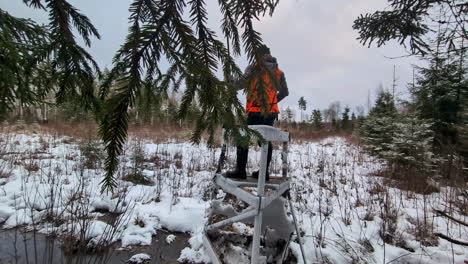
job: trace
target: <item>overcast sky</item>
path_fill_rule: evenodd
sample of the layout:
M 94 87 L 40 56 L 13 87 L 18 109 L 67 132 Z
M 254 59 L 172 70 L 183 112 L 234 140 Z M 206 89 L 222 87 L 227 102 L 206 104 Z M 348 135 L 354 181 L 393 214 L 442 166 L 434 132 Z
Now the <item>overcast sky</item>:
M 273 56 L 277 57 L 281 69 L 285 72 L 291 95 L 280 104 L 283 109 L 286 105 L 296 108 L 299 97 L 304 96 L 307 102 L 308 111 L 315 108 L 324 109 L 333 101 L 340 101 L 343 106 L 348 105 L 354 110 L 355 106 L 366 105 L 368 90 L 374 96 L 377 85 L 381 84 L 386 88 L 390 88 L 392 83 L 393 65 L 396 65 L 398 93 L 405 97 L 407 83 L 412 80 L 412 71 L 411 64 L 418 63 L 415 58 L 397 59 L 392 60 L 385 57 L 397 57 L 406 54 L 405 50 L 395 43 L 390 43 L 384 47 L 378 48 L 374 47 L 368 48 L 361 45 L 357 39 L 357 32 L 352 29 L 353 21 L 359 14 L 385 8 L 387 4 L 387 0 L 281 0 L 273 17 L 266 17 L 256 24 L 256 29 L 261 32 L 265 43 L 270 46 Z M 130 0 L 69 0 L 90 18 L 101 34 L 102 38 L 94 41 L 90 52 L 101 66 L 111 67 L 112 57 L 123 42 L 127 33 Z M 40 23 L 47 23 L 47 12 L 31 9 L 18 0 L 1 0 L 1 8 L 18 17 L 28 17 Z M 209 22 L 218 33 L 220 16 L 216 0 L 205 0 L 208 4 Z M 243 69 L 247 64 L 245 56 L 236 59 Z

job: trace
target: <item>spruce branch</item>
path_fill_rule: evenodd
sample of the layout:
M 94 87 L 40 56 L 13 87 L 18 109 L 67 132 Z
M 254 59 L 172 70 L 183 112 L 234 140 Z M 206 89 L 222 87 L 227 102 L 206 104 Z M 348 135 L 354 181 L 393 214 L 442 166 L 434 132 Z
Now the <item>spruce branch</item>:
M 240 56 L 241 52 L 241 48 L 240 41 L 239 32 L 237 28 L 237 22 L 234 16 L 233 11 L 234 5 L 233 1 L 223 0 L 218 0 L 220 7 L 221 12 L 223 15 L 222 26 L 222 30 L 225 37 L 232 45 L 235 56 Z
M 135 106 L 135 101 L 148 109 L 149 104 L 157 104 L 157 98 L 166 94 L 168 90 L 178 90 L 182 83 L 185 87 L 180 107 L 177 112 L 177 118 L 184 118 L 196 101 L 202 110 L 196 113 L 196 122 L 191 141 L 199 143 L 203 133 L 208 132 L 208 144 L 214 144 L 214 134 L 218 127 L 225 126 L 233 136 L 243 137 L 239 130 L 247 130 L 246 135 L 251 136 L 255 134 L 247 129 L 245 122 L 245 111 L 237 96 L 238 88 L 232 80 L 241 78 L 242 74 L 226 46 L 207 25 L 208 17 L 205 0 L 169 0 L 165 1 L 135 0 L 130 7 L 130 17 L 131 25 L 126 39 L 114 58 L 114 66 L 101 89 L 101 98 L 110 97 L 105 104 L 105 113 L 101 123 L 100 132 L 106 146 L 107 155 L 106 164 L 106 174 L 103 181 L 103 190 L 111 190 L 115 185 L 114 175 L 117 170 L 118 156 L 122 153 L 123 145 L 127 137 L 128 119 L 128 111 Z M 218 1 L 224 17 L 222 27 L 223 35 L 229 38 L 234 50 L 234 54 L 240 54 L 240 42 L 239 27 L 243 28 L 242 42 L 251 62 L 261 62 L 262 58 L 258 51 L 262 44 L 260 35 L 253 27 L 253 20 L 257 19 L 268 11 L 273 11 L 278 1 L 253 0 L 231 1 Z M 222 68 L 225 79 L 221 80 L 217 75 L 218 68 Z M 141 81 L 141 75 L 144 71 L 146 81 Z M 184 14 L 188 14 L 189 21 L 185 20 Z M 169 63 L 165 70 L 160 66 Z M 111 92 L 112 86 L 116 87 L 116 92 Z M 265 70 L 265 66 L 259 68 Z
M 30 7 L 34 7 L 33 8 L 46 10 L 46 9 L 44 5 L 42 5 L 41 0 L 23 0 L 24 3 Z
M 445 33 L 446 37 L 442 44 L 446 47 L 448 51 L 456 51 L 463 47 L 457 46 L 456 39 L 464 39 L 468 38 L 466 26 L 466 22 L 468 18 L 468 10 L 466 1 L 462 0 L 438 0 L 424 1 L 402 0 L 390 0 L 389 10 L 380 11 L 360 15 L 354 22 L 353 28 L 358 31 L 359 35 L 358 40 L 364 45 L 371 46 L 374 42 L 379 47 L 385 44 L 391 40 L 396 40 L 404 47 L 408 46 L 412 55 L 423 55 L 430 54 L 432 50 L 428 40 L 434 32 L 438 32 L 441 28 Z
M 41 63 L 40 63 L 44 47 L 48 44 L 49 38 L 49 33 L 45 27 L 38 25 L 31 20 L 27 19 L 17 18 L 0 9 L 0 61 L 3 61 L 0 65 L 0 119 L 3 119 L 6 113 L 12 110 L 17 98 L 23 106 L 35 104 L 43 99 L 44 89 L 50 90 L 51 86 L 46 88 L 42 87 L 32 86 L 34 79 L 30 76 L 36 76 L 40 69 Z

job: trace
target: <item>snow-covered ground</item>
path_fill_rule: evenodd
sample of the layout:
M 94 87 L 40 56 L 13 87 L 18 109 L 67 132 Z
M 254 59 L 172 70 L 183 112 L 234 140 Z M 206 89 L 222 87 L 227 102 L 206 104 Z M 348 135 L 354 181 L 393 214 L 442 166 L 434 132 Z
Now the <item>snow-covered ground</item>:
M 31 134 L 0 133 L 0 218 L 1 228 L 25 227 L 34 228 L 43 233 L 67 233 L 86 240 L 89 246 L 105 241 L 120 241 L 123 247 L 152 244 L 152 235 L 162 229 L 191 233 L 190 246 L 182 251 L 180 261 L 208 261 L 202 245 L 201 232 L 207 220 L 206 214 L 213 187 L 211 181 L 220 150 L 210 149 L 204 144 L 196 145 L 186 142 L 173 142 L 157 143 L 134 139 L 129 142 L 120 164 L 118 187 L 114 193 L 101 193 L 100 184 L 103 174 L 103 154 L 99 144 L 71 138 Z M 328 138 L 319 142 L 290 143 L 289 164 L 289 175 L 292 179 L 292 198 L 304 234 L 307 263 L 462 263 L 468 259 L 468 249 L 437 238 L 433 234 L 438 232 L 459 240 L 468 241 L 468 229 L 446 218 L 435 215 L 433 209 L 448 211 L 456 218 L 467 222 L 467 200 L 460 195 L 457 189 L 441 187 L 440 192 L 423 195 L 390 187 L 384 179 L 370 175 L 385 165 L 364 154 L 358 147 L 346 142 L 343 138 Z M 252 147 L 249 158 L 249 171 L 255 170 L 260 158 L 258 149 Z M 272 171 L 279 172 L 281 167 L 280 155 L 275 150 Z M 300 256 L 298 244 L 292 242 L 291 247 L 296 256 Z M 234 159 L 235 149 L 231 147 L 228 152 L 231 164 Z M 130 182 L 135 177 L 147 185 Z M 174 238 L 169 236 L 165 242 L 170 243 Z

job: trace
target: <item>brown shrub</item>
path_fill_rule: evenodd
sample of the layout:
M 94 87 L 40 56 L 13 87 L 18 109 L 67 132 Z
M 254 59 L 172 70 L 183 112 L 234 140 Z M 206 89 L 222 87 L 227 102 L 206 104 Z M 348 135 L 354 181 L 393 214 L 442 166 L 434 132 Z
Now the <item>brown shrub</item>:
M 301 142 L 305 141 L 308 142 L 314 142 L 322 140 L 326 138 L 334 136 L 348 138 L 351 134 L 348 132 L 339 132 L 332 130 L 320 129 L 322 130 L 317 130 L 310 127 L 302 127 L 299 126 L 295 127 L 278 127 L 281 129 L 289 132 L 291 140 Z
M 384 177 L 384 184 L 402 190 L 407 191 L 411 191 L 420 194 L 429 194 L 440 191 L 433 181 L 431 181 L 426 172 L 421 171 L 402 168 L 394 169 L 389 166 L 375 173 L 371 174 L 373 176 Z

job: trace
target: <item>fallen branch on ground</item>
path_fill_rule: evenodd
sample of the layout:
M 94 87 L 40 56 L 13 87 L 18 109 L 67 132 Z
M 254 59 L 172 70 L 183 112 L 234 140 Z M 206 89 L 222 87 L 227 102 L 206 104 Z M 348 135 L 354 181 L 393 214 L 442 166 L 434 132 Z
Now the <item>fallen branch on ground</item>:
M 439 237 L 448 241 L 455 244 L 464 246 L 468 246 L 468 242 L 467 242 L 456 240 L 445 235 L 440 233 L 434 233 L 435 236 Z
M 434 210 L 434 212 L 438 213 L 438 214 L 447 218 L 455 222 L 468 227 L 468 223 L 466 223 L 460 220 L 455 218 L 440 210 Z

